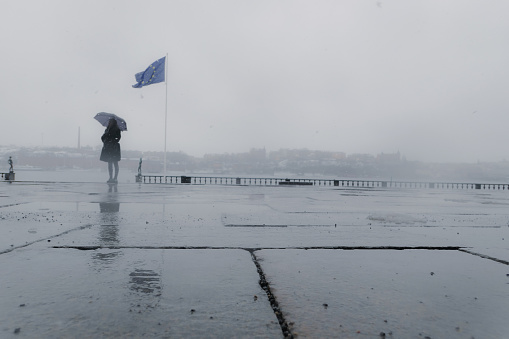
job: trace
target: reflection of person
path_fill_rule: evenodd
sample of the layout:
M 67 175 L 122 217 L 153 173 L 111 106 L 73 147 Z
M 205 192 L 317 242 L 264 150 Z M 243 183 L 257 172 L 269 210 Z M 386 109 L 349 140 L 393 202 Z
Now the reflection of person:
M 101 202 L 99 203 L 100 207 L 100 212 L 103 213 L 112 213 L 119 212 L 119 209 L 120 203 L 116 202 Z
M 117 183 L 117 179 L 119 170 L 118 166 L 118 162 L 121 158 L 121 153 L 119 141 L 121 138 L 121 132 L 119 128 L 116 119 L 110 119 L 107 127 L 104 133 L 101 138 L 103 142 L 103 146 L 100 157 L 100 160 L 108 163 L 109 178 L 108 183 Z M 115 168 L 115 172 L 113 177 L 113 167 Z
M 12 173 L 13 173 L 13 163 L 12 158 L 10 155 L 8 162 L 10 166 L 9 172 Z
M 101 245 L 112 245 L 119 242 L 119 237 L 119 216 L 120 204 L 117 198 L 117 189 L 116 185 L 109 185 L 108 193 L 103 201 L 99 202 L 100 213 L 100 217 L 99 240 Z

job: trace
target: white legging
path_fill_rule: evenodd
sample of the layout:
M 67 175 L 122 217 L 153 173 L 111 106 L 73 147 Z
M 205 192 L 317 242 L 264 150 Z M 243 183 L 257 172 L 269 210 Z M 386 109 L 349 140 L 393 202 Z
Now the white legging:
M 108 162 L 108 170 L 110 179 L 114 179 L 116 180 L 118 176 L 119 169 L 118 165 L 118 161 L 112 161 Z M 115 175 L 113 178 L 113 166 L 115 169 Z

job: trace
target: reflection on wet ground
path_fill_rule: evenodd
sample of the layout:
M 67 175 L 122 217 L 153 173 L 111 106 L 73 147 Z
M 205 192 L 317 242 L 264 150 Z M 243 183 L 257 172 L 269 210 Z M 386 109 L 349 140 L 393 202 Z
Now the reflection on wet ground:
M 96 250 L 96 253 L 93 253 L 92 258 L 97 260 L 103 263 L 110 263 L 118 256 L 120 252 L 119 251 L 111 252 L 97 252 Z
M 104 224 L 100 226 L 99 233 L 99 242 L 102 246 L 106 246 L 106 247 L 114 245 L 118 243 L 119 241 L 119 230 L 118 225 L 110 224 Z
M 108 213 L 119 212 L 120 207 L 120 203 L 116 202 L 100 202 L 100 212 L 103 213 Z
M 109 185 L 108 193 L 103 197 L 104 201 L 99 202 L 99 228 L 98 243 L 103 247 L 118 245 L 119 241 L 119 218 L 118 213 L 120 210 L 120 204 L 118 201 L 118 190 L 116 185 Z M 109 252 L 93 251 L 92 255 L 93 261 L 98 263 L 102 267 L 109 267 L 122 252 L 118 251 Z
M 109 189 L 108 194 L 103 197 L 104 201 L 99 202 L 100 214 L 99 244 L 106 246 L 110 246 L 115 244 L 119 241 L 118 237 L 119 229 L 119 218 L 118 213 L 120 210 L 120 204 L 118 201 L 118 191 L 116 185 L 109 185 Z
M 155 272 L 151 270 L 140 269 L 136 269 L 131 273 L 129 274 L 130 278 L 130 289 L 134 291 L 143 293 L 148 294 L 156 292 L 160 294 L 161 286 L 161 279 L 159 275 Z

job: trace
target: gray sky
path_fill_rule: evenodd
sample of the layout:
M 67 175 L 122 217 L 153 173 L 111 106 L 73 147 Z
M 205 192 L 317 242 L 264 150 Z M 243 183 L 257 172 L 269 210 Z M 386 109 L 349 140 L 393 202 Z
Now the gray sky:
M 303 1 L 252 0 L 108 1 L 107 0 L 1 1 L 0 40 L 3 44 L 0 59 L 3 80 L 0 84 L 0 145 L 41 146 L 76 146 L 81 127 L 81 145 L 98 146 L 103 129 L 92 117 L 99 111 L 113 112 L 127 119 L 129 131 L 124 133 L 121 142 L 123 149 L 163 151 L 166 84 L 162 83 L 138 89 L 132 88 L 135 74 L 168 53 L 168 151 L 182 151 L 197 157 L 206 153 L 243 152 L 264 146 L 268 151 L 284 148 L 302 148 L 370 154 L 400 152 L 410 160 L 459 162 L 496 161 L 508 158 L 509 90 L 508 0 L 329 0 Z

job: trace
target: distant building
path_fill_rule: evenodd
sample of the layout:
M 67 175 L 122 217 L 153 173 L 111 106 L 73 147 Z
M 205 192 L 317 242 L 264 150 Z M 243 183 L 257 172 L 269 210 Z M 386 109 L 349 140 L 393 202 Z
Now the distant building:
M 396 163 L 401 161 L 401 156 L 399 151 L 396 153 L 392 153 L 388 154 L 382 153 L 377 155 L 377 160 L 378 162 L 387 163 Z
M 331 154 L 331 158 L 335 160 L 342 160 L 346 159 L 346 154 L 343 152 L 332 152 Z
M 370 163 L 374 161 L 375 159 L 373 155 L 369 154 L 364 154 L 354 153 L 356 154 L 351 154 L 347 157 L 349 161 L 360 162 Z

